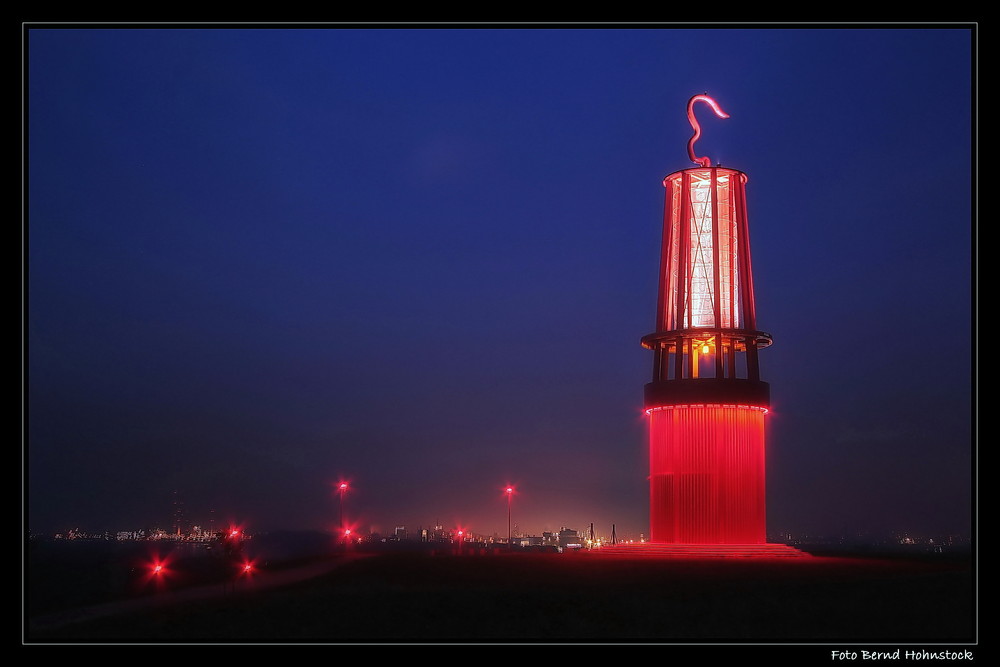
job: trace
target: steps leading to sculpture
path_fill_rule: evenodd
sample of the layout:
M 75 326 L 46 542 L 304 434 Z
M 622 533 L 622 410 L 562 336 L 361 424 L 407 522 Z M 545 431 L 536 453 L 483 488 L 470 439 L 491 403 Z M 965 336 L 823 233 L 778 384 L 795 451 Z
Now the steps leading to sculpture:
M 608 545 L 593 550 L 589 553 L 610 555 L 646 556 L 672 558 L 796 558 L 811 557 L 811 555 L 789 545 L 775 543 L 742 545 L 720 544 L 681 544 L 659 543 L 628 543 L 630 544 Z

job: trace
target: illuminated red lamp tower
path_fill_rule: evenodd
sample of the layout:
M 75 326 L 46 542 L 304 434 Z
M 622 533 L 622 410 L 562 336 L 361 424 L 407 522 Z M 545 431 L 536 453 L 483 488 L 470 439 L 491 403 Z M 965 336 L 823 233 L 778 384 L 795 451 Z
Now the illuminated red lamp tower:
M 641 339 L 643 346 L 654 351 L 653 380 L 645 386 L 645 410 L 649 418 L 651 542 L 684 545 L 761 545 L 766 543 L 764 418 L 769 406 L 769 385 L 760 380 L 758 351 L 772 343 L 770 335 L 756 329 L 745 189 L 747 175 L 738 170 L 710 165 L 709 157 L 695 158 L 693 145 L 701 133 L 692 111 L 696 101 L 708 104 L 720 117 L 729 118 L 712 98 L 700 94 L 689 101 L 688 114 L 695 132 L 688 146 L 690 158 L 699 166 L 672 173 L 664 179 L 666 194 L 655 331 Z

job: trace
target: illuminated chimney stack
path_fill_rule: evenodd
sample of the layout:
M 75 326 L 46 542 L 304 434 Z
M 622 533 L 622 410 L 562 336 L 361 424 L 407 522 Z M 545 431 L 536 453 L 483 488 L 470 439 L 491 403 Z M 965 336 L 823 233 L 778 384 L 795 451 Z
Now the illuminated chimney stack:
M 693 111 L 696 102 L 706 102 L 720 118 L 729 118 L 708 95 L 696 95 L 688 102 L 688 115 L 695 132 L 688 144 L 689 158 L 699 166 L 672 173 L 663 180 L 666 191 L 655 332 L 642 338 L 643 346 L 654 351 L 653 380 L 645 386 L 645 411 L 649 417 L 651 541 L 681 544 L 765 544 L 766 540 L 764 418 L 769 406 L 769 385 L 760 380 L 758 350 L 771 344 L 771 337 L 756 327 L 745 190 L 747 175 L 738 170 L 711 165 L 709 157 L 696 158 L 693 147 L 701 132 Z

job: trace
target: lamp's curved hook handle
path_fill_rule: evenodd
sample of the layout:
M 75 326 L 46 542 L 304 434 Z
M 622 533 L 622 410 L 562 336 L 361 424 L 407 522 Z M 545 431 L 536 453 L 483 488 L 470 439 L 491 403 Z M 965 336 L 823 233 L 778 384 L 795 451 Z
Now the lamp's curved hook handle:
M 723 111 L 715 100 L 706 94 L 693 96 L 688 102 L 687 111 L 688 118 L 694 132 L 688 143 L 688 153 L 691 160 L 695 163 L 703 167 L 710 167 L 711 161 L 709 157 L 696 157 L 694 150 L 694 144 L 701 135 L 701 129 L 694 113 L 694 107 L 695 103 L 700 101 L 708 104 L 718 117 L 725 119 L 731 117 Z

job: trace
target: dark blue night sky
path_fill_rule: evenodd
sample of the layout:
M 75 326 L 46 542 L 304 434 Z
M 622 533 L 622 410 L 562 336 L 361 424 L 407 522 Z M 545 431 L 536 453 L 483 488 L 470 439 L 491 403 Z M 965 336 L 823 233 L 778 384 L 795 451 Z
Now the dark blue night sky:
M 758 324 L 776 340 L 760 360 L 773 397 L 768 446 L 768 528 L 827 535 L 868 531 L 969 534 L 973 503 L 972 322 L 973 34 L 967 27 L 867 29 L 59 29 L 36 26 L 27 31 L 26 494 L 28 528 L 35 532 L 169 526 L 175 490 L 193 522 L 232 519 L 251 529 L 330 528 L 336 523 L 335 481 L 351 480 L 346 513 L 364 529 L 460 524 L 481 533 L 506 532 L 505 483 L 515 483 L 514 522 L 526 532 L 588 526 L 638 537 L 648 522 L 642 385 L 650 378 L 652 355 L 638 344 L 653 327 L 665 174 L 688 167 L 686 99 L 707 90 L 732 117 L 723 121 L 703 114 L 699 154 L 747 172 Z

